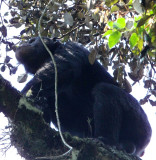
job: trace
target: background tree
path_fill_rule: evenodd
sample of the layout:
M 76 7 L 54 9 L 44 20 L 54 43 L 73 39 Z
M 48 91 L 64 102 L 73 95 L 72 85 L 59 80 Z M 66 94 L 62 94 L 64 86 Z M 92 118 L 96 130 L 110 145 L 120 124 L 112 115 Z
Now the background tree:
M 52 37 L 56 37 L 64 42 L 69 40 L 81 43 L 90 49 L 91 51 L 89 58 L 90 63 L 94 63 L 95 58 L 98 58 L 106 69 L 111 66 L 115 80 L 117 80 L 123 88 L 130 92 L 131 90 L 131 86 L 128 80 L 128 76 L 133 81 L 133 85 L 143 80 L 144 86 L 147 90 L 147 94 L 145 96 L 140 102 L 143 104 L 149 101 L 151 105 L 155 106 L 156 102 L 151 99 L 156 96 L 155 66 L 156 56 L 155 52 L 156 50 L 156 23 L 155 19 L 156 11 L 156 6 L 155 1 L 142 0 L 141 4 L 139 0 L 120 1 L 116 0 L 96 1 L 88 1 L 74 0 L 76 1 L 53 0 L 48 7 L 42 21 L 41 28 L 41 32 L 42 36 Z M 9 9 L 4 15 L 1 15 L 0 28 L 1 33 L 0 38 L 1 43 L 6 46 L 7 55 L 3 63 L 1 63 L 1 72 L 5 72 L 8 68 L 11 74 L 15 74 L 17 69 L 18 68 L 12 65 L 9 51 L 14 50 L 15 46 L 21 42 L 30 39 L 31 37 L 38 36 L 38 25 L 39 19 L 49 1 L 47 0 L 38 1 L 24 0 L 13 0 L 9 1 L 5 0 L 1 0 L 1 5 L 8 5 Z M 15 33 L 13 37 L 8 36 L 8 27 L 13 27 L 18 29 L 25 27 L 21 31 L 19 36 Z M 18 82 L 24 82 L 27 76 L 25 74 Z M 19 41 L 15 45 L 14 41 L 15 39 Z M 3 109 L 0 110 L 4 112 Z

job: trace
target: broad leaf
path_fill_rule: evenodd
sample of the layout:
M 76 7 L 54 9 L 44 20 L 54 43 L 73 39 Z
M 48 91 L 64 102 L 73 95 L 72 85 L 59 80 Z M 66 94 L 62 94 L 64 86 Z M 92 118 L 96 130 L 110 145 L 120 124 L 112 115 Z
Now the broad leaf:
M 109 38 L 108 41 L 109 48 L 111 48 L 118 43 L 121 37 L 121 33 L 118 31 L 116 31 L 112 33 Z
M 131 49 L 132 48 L 136 45 L 139 39 L 138 35 L 135 33 L 133 33 L 130 38 L 129 41 Z

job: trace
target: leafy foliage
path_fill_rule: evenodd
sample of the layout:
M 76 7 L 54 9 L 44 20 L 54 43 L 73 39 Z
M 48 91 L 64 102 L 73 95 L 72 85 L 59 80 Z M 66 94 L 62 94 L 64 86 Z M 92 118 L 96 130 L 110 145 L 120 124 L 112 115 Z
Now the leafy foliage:
M 156 105 L 156 102 L 149 100 L 151 95 L 156 96 L 155 66 L 156 58 L 156 0 L 147 1 L 149 0 L 143 0 L 141 4 L 139 0 L 127 0 L 121 1 L 115 0 L 97 1 L 75 0 L 71 1 L 65 0 L 54 0 L 49 6 L 43 18 L 41 29 L 42 35 L 53 38 L 53 37 L 57 37 L 61 39 L 61 41 L 66 41 L 70 40 L 79 42 L 90 47 L 93 56 L 91 61 L 94 62 L 95 57 L 97 57 L 105 67 L 112 66 L 114 77 L 120 83 L 122 87 L 130 86 L 127 77 L 129 76 L 134 84 L 142 79 L 145 85 L 144 87 L 148 89 L 148 93 L 145 98 L 140 102 L 144 103 L 148 101 L 153 105 Z M 9 27 L 17 28 L 17 30 L 21 30 L 20 35 L 14 34 L 14 39 L 25 40 L 38 35 L 38 21 L 45 7 L 49 1 L 47 0 L 38 1 L 28 0 L 13 0 L 9 1 L 3 0 L 1 3 L 1 10 L 3 6 L 8 6 L 9 10 L 4 13 L 1 17 L 0 28 L 0 39 L 1 43 L 6 45 L 6 51 L 14 50 L 14 45 L 10 39 L 8 32 Z M 10 68 L 10 74 L 15 73 L 16 69 L 10 63 L 11 62 L 5 62 L 1 64 L 1 71 L 4 72 L 6 67 Z M 130 68 L 130 72 L 128 74 L 125 68 L 126 64 Z

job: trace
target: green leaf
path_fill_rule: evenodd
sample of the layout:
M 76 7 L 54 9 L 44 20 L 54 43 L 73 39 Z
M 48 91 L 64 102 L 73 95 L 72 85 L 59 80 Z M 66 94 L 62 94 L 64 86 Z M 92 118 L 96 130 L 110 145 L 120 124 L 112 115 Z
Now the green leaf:
M 105 3 L 108 7 L 110 7 L 118 2 L 118 0 L 106 0 Z
M 108 25 L 112 30 L 113 28 L 113 23 L 114 22 L 110 21 L 109 20 Z
M 134 0 L 129 0 L 128 4 L 129 6 L 132 5 L 133 1 Z
M 141 52 L 143 48 L 143 39 L 140 39 L 138 42 L 138 47 Z
M 111 8 L 111 12 L 115 12 L 119 10 L 119 7 L 115 5 L 114 4 Z
M 134 23 L 134 28 L 138 27 L 137 26 L 137 23 L 135 21 Z
M 148 53 L 149 56 L 154 58 L 155 56 L 156 50 L 152 51 L 154 52 L 150 51 Z
M 102 38 L 108 35 L 109 35 L 114 31 L 111 30 L 107 30 L 109 31 L 106 31 L 102 37 Z
M 142 17 L 143 16 L 136 16 L 134 17 L 135 21 L 139 21 Z
M 126 25 L 125 18 L 120 18 L 116 20 L 118 21 L 114 23 L 113 26 L 114 28 L 121 29 L 125 28 Z
M 136 45 L 139 40 L 139 38 L 137 34 L 135 33 L 133 33 L 130 38 L 129 41 L 131 49 L 132 48 Z
M 118 43 L 121 37 L 121 33 L 118 31 L 114 31 L 116 32 L 113 32 L 110 36 L 108 40 L 108 44 L 109 48 L 111 48 Z

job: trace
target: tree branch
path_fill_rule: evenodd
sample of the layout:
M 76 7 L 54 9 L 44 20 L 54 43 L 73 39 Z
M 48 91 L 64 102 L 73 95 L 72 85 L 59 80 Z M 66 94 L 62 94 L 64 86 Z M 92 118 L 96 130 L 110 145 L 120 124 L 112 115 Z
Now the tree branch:
M 20 94 L 16 89 L 11 86 L 9 82 L 4 79 L 0 75 L 0 112 L 3 112 L 7 118 L 11 119 L 11 125 L 12 129 L 10 135 L 11 140 L 11 144 L 17 148 L 19 154 L 23 157 L 28 160 L 37 159 L 57 159 L 62 160 L 60 159 L 77 160 L 93 160 L 91 159 L 100 160 L 139 160 L 141 159 L 134 156 L 128 155 L 122 151 L 117 150 L 113 147 L 107 146 L 98 140 L 97 139 L 89 138 L 82 139 L 77 137 L 72 137 L 69 133 L 64 133 L 65 140 L 74 148 L 71 154 L 63 157 L 58 157 L 68 150 L 68 148 L 64 146 L 57 131 L 53 129 L 47 124 L 45 122 L 42 116 L 42 112 L 35 107 L 34 108 L 33 102 L 29 100 Z

